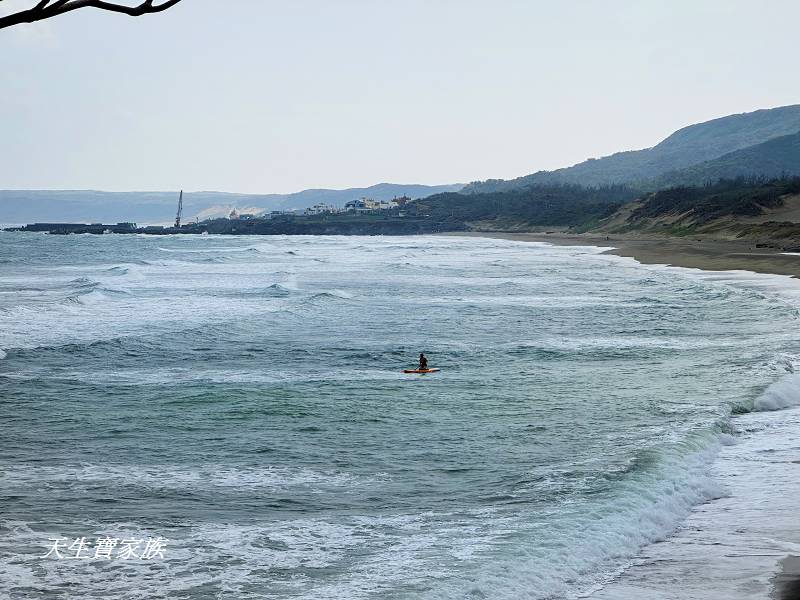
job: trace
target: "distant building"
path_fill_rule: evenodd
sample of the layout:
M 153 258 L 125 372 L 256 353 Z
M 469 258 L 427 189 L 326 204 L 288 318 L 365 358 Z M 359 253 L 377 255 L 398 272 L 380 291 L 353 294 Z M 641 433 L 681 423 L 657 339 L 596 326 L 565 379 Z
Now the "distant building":
M 366 209 L 366 205 L 363 199 L 359 199 L 355 200 L 348 201 L 345 205 L 345 211 L 350 212 L 364 212 Z
M 349 201 L 345 205 L 345 211 L 349 212 L 362 213 L 372 212 L 381 208 L 381 203 L 370 198 L 362 197 L 364 198 Z
M 304 215 L 315 215 L 332 213 L 336 212 L 335 207 L 329 205 L 324 203 L 318 203 L 304 210 Z
M 232 220 L 239 220 L 240 216 L 235 207 L 230 211 L 229 215 L 229 219 Z

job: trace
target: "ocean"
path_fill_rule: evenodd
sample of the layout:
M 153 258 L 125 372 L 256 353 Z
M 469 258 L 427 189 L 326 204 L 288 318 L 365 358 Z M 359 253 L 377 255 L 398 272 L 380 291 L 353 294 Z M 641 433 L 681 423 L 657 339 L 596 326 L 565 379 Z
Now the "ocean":
M 800 294 L 789 278 L 735 272 L 715 273 L 640 264 L 596 249 L 451 236 L 385 237 L 59 236 L 0 232 L 0 598 L 81 598 L 392 599 L 479 599 L 756 597 L 769 589 L 772 566 L 794 546 L 777 538 L 797 520 L 785 493 L 796 479 L 800 398 Z M 422 351 L 441 373 L 405 375 Z M 143 541 L 127 559 L 120 551 L 125 540 Z M 103 539 L 115 541 L 112 555 L 99 554 Z M 144 557 L 149 541 L 160 540 L 159 552 Z

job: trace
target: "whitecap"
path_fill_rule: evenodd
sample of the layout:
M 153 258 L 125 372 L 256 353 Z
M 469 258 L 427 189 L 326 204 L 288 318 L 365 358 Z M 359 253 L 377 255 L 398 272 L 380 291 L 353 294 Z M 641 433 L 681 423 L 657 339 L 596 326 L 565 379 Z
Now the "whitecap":
M 790 374 L 780 379 L 769 386 L 754 402 L 754 411 L 773 411 L 800 405 L 800 375 L 796 374 Z

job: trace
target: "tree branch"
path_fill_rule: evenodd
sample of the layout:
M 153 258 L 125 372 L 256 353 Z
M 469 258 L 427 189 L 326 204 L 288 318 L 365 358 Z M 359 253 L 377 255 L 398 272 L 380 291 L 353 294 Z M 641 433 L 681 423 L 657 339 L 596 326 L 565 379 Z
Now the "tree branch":
M 9 15 L 0 18 L 0 29 L 24 23 L 31 23 L 46 19 L 78 9 L 90 7 L 112 12 L 120 13 L 135 17 L 165 11 L 182 0 L 163 0 L 160 4 L 155 4 L 155 0 L 144 0 L 140 4 L 132 6 L 99 0 L 40 0 L 32 8 Z

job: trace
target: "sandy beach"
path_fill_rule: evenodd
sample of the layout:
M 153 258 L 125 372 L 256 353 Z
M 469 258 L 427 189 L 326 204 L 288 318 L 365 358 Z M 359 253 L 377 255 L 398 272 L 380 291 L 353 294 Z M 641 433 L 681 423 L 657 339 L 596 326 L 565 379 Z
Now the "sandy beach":
M 545 242 L 557 245 L 585 245 L 614 247 L 609 253 L 621 256 L 631 257 L 644 264 L 662 264 L 707 270 L 746 270 L 760 273 L 786 275 L 796 277 L 800 276 L 800 256 L 789 255 L 773 248 L 757 248 L 753 241 L 736 241 L 687 238 L 665 238 L 611 235 L 552 233 L 463 232 L 454 235 L 472 236 L 532 242 Z

